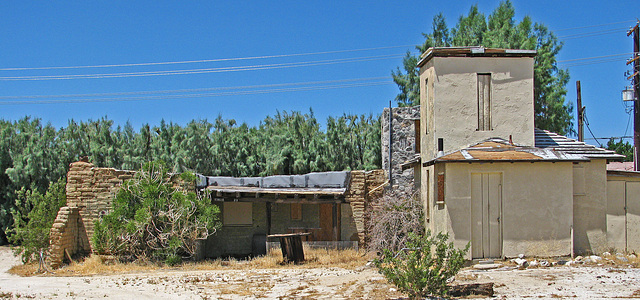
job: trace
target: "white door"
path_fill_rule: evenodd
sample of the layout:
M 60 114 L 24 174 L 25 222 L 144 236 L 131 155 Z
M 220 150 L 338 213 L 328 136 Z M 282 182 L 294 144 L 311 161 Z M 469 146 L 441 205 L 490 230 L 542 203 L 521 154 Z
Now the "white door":
M 472 258 L 496 258 L 502 256 L 501 214 L 502 200 L 502 177 L 501 173 L 472 173 L 471 209 L 472 239 L 471 247 L 472 251 Z

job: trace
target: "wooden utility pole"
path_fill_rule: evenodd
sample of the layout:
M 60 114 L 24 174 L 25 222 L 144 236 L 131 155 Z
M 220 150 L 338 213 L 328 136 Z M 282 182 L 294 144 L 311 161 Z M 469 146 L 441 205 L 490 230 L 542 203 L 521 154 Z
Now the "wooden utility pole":
M 584 140 L 583 115 L 584 111 L 584 107 L 582 106 L 581 95 L 581 86 L 580 81 L 576 81 L 577 95 L 577 103 L 578 125 L 578 140 L 581 142 L 585 141 Z
M 639 60 L 640 54 L 640 43 L 639 24 L 637 23 L 634 28 L 628 31 L 627 36 L 633 34 L 633 43 L 634 51 L 632 60 L 629 62 L 633 61 L 633 74 L 628 79 L 633 78 L 633 90 L 635 91 L 634 108 L 634 171 L 639 171 L 640 167 L 639 163 L 640 159 L 640 106 L 637 99 L 640 97 L 640 64 Z

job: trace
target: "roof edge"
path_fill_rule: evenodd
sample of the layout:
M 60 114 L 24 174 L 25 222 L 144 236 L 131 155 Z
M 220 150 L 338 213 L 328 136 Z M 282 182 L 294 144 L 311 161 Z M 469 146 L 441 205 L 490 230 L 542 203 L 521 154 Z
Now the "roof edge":
M 421 67 L 433 57 L 527 57 L 532 58 L 536 56 L 537 52 L 536 50 L 514 49 L 492 48 L 487 48 L 480 46 L 467 46 L 463 47 L 432 47 L 426 50 L 421 56 L 417 66 Z

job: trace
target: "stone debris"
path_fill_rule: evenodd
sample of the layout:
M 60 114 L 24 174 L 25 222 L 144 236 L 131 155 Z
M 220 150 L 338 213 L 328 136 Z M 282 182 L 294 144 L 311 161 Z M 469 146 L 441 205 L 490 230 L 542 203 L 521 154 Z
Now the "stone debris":
M 623 256 L 617 256 L 616 259 L 620 261 L 626 263 L 630 261 L 625 257 Z
M 501 267 L 504 265 L 497 263 L 492 263 L 488 264 L 477 264 L 473 265 L 473 268 L 477 270 L 485 270 L 496 269 Z
M 513 262 L 517 264 L 520 268 L 525 268 L 529 266 L 529 262 L 525 259 L 521 258 L 515 258 L 517 259 L 512 259 L 511 262 Z
M 588 257 L 588 260 L 590 260 L 590 262 L 597 263 L 601 261 L 602 259 L 602 257 L 596 255 L 592 255 Z
M 540 266 L 543 267 L 549 267 L 551 265 L 549 261 L 545 260 L 541 260 L 540 262 Z

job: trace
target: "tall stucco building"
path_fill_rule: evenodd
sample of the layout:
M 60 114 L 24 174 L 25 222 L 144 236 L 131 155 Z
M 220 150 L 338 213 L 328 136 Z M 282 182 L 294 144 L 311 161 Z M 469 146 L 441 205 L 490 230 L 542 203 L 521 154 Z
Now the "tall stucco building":
M 422 56 L 418 64 L 420 77 L 420 112 L 417 155 L 403 166 L 412 169 L 418 184 L 426 215 L 425 226 L 435 232 L 448 232 L 459 248 L 471 243 L 468 259 L 515 256 L 519 254 L 545 256 L 568 255 L 572 253 L 597 253 L 609 248 L 607 229 L 607 161 L 622 159 L 621 155 L 534 127 L 534 84 L 533 69 L 536 52 L 528 50 L 493 49 L 478 47 L 430 48 Z

